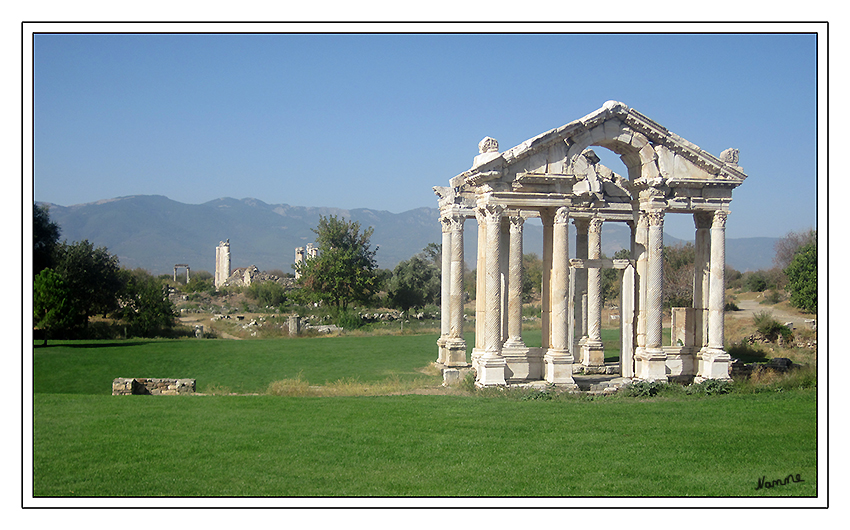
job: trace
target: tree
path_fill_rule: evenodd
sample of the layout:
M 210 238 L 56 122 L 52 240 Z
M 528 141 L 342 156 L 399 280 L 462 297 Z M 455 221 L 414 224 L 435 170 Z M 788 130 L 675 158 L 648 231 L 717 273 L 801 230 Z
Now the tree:
M 791 292 L 790 301 L 791 305 L 800 309 L 805 312 L 813 313 L 817 311 L 817 245 L 816 240 L 804 245 L 797 250 L 789 266 L 785 271 L 789 279 L 788 288 Z
M 63 243 L 57 247 L 56 258 L 56 271 L 62 278 L 68 290 L 68 307 L 75 324 L 87 327 L 89 317 L 98 314 L 106 315 L 117 308 L 118 297 L 122 287 L 122 281 L 120 277 L 117 256 L 110 255 L 106 247 L 95 247 L 87 240 L 71 244 Z
M 49 337 L 54 336 L 59 332 L 70 327 L 73 323 L 69 309 L 69 293 L 60 275 L 48 267 L 38 273 L 34 279 L 33 318 L 33 327 L 40 330 L 43 334 L 44 345 L 46 345 Z
M 438 303 L 441 292 L 441 276 L 440 271 L 434 263 L 429 260 L 426 246 L 426 251 L 398 264 L 393 272 L 393 276 L 389 283 L 388 296 L 388 301 L 392 307 L 399 308 L 406 311 L 412 307 L 423 307 L 428 304 Z
M 788 269 L 797 252 L 800 248 L 810 243 L 816 243 L 817 239 L 817 234 L 816 230 L 810 229 L 808 231 L 796 232 L 790 232 L 783 238 L 776 242 L 775 249 L 774 264 L 781 269 Z
M 320 250 L 319 255 L 301 264 L 299 283 L 308 299 L 325 302 L 345 311 L 350 303 L 365 303 L 375 294 L 377 284 L 375 276 L 376 263 L 375 258 L 377 251 L 370 248 L 370 238 L 373 232 L 371 227 L 361 232 L 360 222 L 353 222 L 334 216 L 320 216 L 319 225 L 314 231 L 317 235 L 316 241 Z
M 54 255 L 58 242 L 60 234 L 60 228 L 58 224 L 50 220 L 48 207 L 34 204 L 33 215 L 33 262 L 34 274 L 37 274 L 46 268 L 54 266 Z
M 601 291 L 602 303 L 604 304 L 612 300 L 618 300 L 621 289 L 621 280 L 620 282 L 621 273 L 618 269 L 606 268 L 601 270 Z M 631 255 L 630 251 L 626 249 L 620 249 L 614 254 L 613 259 L 630 259 Z M 606 259 L 606 255 L 602 254 L 602 259 Z
M 541 294 L 543 273 L 543 265 L 542 261 L 536 253 L 530 253 L 528 254 L 523 254 L 522 300 L 525 303 L 531 302 L 535 296 Z
M 127 270 L 122 268 L 120 275 L 123 285 L 119 295 L 120 309 L 115 314 L 129 326 L 129 334 L 134 336 L 153 337 L 173 327 L 176 314 L 173 304 L 168 297 L 168 289 L 162 280 L 153 276 L 143 269 Z
M 244 291 L 247 296 L 255 300 L 264 306 L 273 307 L 281 306 L 286 300 L 286 291 L 282 284 L 275 281 L 255 281 Z
M 675 307 L 693 307 L 693 293 L 695 248 L 691 242 L 680 246 L 665 246 L 663 250 L 664 262 L 663 304 L 664 308 Z

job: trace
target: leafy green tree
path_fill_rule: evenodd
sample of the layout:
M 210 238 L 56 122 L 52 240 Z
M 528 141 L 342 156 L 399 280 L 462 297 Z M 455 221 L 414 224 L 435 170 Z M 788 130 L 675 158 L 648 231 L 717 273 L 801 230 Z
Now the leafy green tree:
M 56 248 L 56 272 L 61 276 L 68 291 L 68 307 L 75 324 L 87 327 L 90 316 L 98 314 L 106 315 L 118 307 L 118 297 L 123 285 L 119 274 L 118 257 L 110 254 L 105 246 L 96 248 L 87 240 L 71 244 L 63 243 Z
M 440 270 L 428 257 L 427 253 L 423 252 L 410 258 L 409 260 L 401 262 L 395 267 L 392 278 L 389 283 L 388 296 L 388 301 L 391 307 L 399 308 L 405 311 L 413 307 L 423 307 L 428 304 L 437 304 L 441 293 L 441 277 Z
M 817 312 L 817 245 L 816 240 L 804 245 L 798 249 L 785 272 L 788 277 L 788 288 L 791 293 L 789 303 L 805 312 Z
M 49 337 L 53 336 L 70 327 L 73 323 L 72 314 L 69 310 L 69 293 L 61 276 L 49 268 L 45 268 L 34 277 L 33 320 L 33 327 L 42 331 L 44 344 L 46 345 Z
M 192 273 L 189 282 L 185 285 L 180 287 L 181 290 L 186 293 L 191 293 L 204 292 L 211 293 L 215 291 L 213 275 L 207 271 L 202 270 Z
M 695 250 L 693 243 L 687 243 L 679 246 L 665 246 L 663 250 L 664 262 L 663 270 L 664 280 L 662 292 L 663 304 L 664 308 L 677 307 L 693 307 L 693 293 Z
M 334 216 L 320 216 L 319 225 L 314 231 L 317 235 L 316 241 L 320 250 L 318 257 L 306 260 L 301 266 L 299 284 L 302 288 L 304 298 L 329 304 L 344 311 L 351 303 L 366 303 L 376 292 L 377 284 L 375 274 L 377 266 L 375 258 L 377 251 L 370 248 L 370 238 L 374 231 L 371 227 L 362 231 L 359 222 L 353 222 Z
M 46 205 L 41 206 L 34 204 L 33 213 L 33 262 L 34 274 L 37 274 L 46 268 L 54 266 L 54 254 L 59 241 L 60 231 L 59 225 L 51 220 L 49 216 L 49 211 Z
M 534 297 L 541 294 L 543 273 L 543 266 L 542 259 L 535 253 L 523 254 L 522 300 L 524 304 L 532 301 Z
M 286 301 L 286 290 L 280 283 L 273 281 L 264 281 L 262 282 L 254 282 L 244 291 L 247 296 L 264 306 L 275 307 L 279 306 Z
M 122 268 L 120 275 L 123 285 L 119 298 L 121 307 L 115 314 L 129 326 L 128 333 L 133 336 L 154 337 L 173 327 L 176 314 L 174 306 L 168 297 L 168 288 L 162 280 L 153 276 L 143 269 L 127 270 Z

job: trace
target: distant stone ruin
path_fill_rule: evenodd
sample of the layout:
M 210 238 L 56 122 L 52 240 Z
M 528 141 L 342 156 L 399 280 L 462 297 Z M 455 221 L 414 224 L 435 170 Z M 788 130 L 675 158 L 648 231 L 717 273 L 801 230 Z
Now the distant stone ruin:
M 234 270 L 224 281 L 220 286 L 241 287 L 249 287 L 252 283 L 263 282 L 274 282 L 279 283 L 285 287 L 290 287 L 294 286 L 294 280 L 291 278 L 283 278 L 279 276 L 260 271 L 254 264 L 248 267 L 241 267 Z
M 295 278 L 298 279 L 301 275 L 300 271 L 301 267 L 306 260 L 314 258 L 318 256 L 318 247 L 315 247 L 311 242 L 305 247 L 297 247 L 295 251 Z
M 173 279 L 176 284 L 177 280 L 177 273 L 179 268 L 185 268 L 186 270 L 186 283 L 188 284 L 190 280 L 190 269 L 188 264 L 175 264 L 174 267 L 173 275 Z
M 218 247 L 216 247 L 216 258 L 214 284 L 217 289 L 224 285 L 230 276 L 231 274 L 231 259 L 229 238 L 225 241 L 219 243 Z

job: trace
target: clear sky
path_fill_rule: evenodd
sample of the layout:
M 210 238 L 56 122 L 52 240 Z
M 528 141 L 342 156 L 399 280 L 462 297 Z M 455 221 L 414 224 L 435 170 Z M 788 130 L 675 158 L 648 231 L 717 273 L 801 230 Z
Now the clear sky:
M 69 205 L 134 194 L 159 194 L 184 203 L 198 204 L 220 197 L 253 197 L 272 204 L 380 209 L 396 212 L 437 204 L 432 188 L 470 167 L 482 137 L 495 137 L 503 151 L 533 136 L 586 115 L 610 100 L 619 100 L 716 156 L 729 147 L 738 148 L 747 180 L 734 193 L 727 230 L 728 237 L 776 237 L 817 226 L 817 36 L 813 34 L 236 34 L 39 34 L 34 36 L 34 200 Z M 666 232 L 685 240 L 693 236 L 693 222 L 686 216 L 672 216 Z M 604 163 L 624 175 L 622 162 L 598 149 Z

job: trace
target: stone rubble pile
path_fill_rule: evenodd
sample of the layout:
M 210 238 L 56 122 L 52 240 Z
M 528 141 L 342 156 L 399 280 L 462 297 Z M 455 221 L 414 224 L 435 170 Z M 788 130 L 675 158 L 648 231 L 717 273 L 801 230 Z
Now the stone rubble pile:
M 196 386 L 196 379 L 190 379 L 143 378 L 115 378 L 112 383 L 112 395 L 167 395 L 190 394 L 195 392 Z

